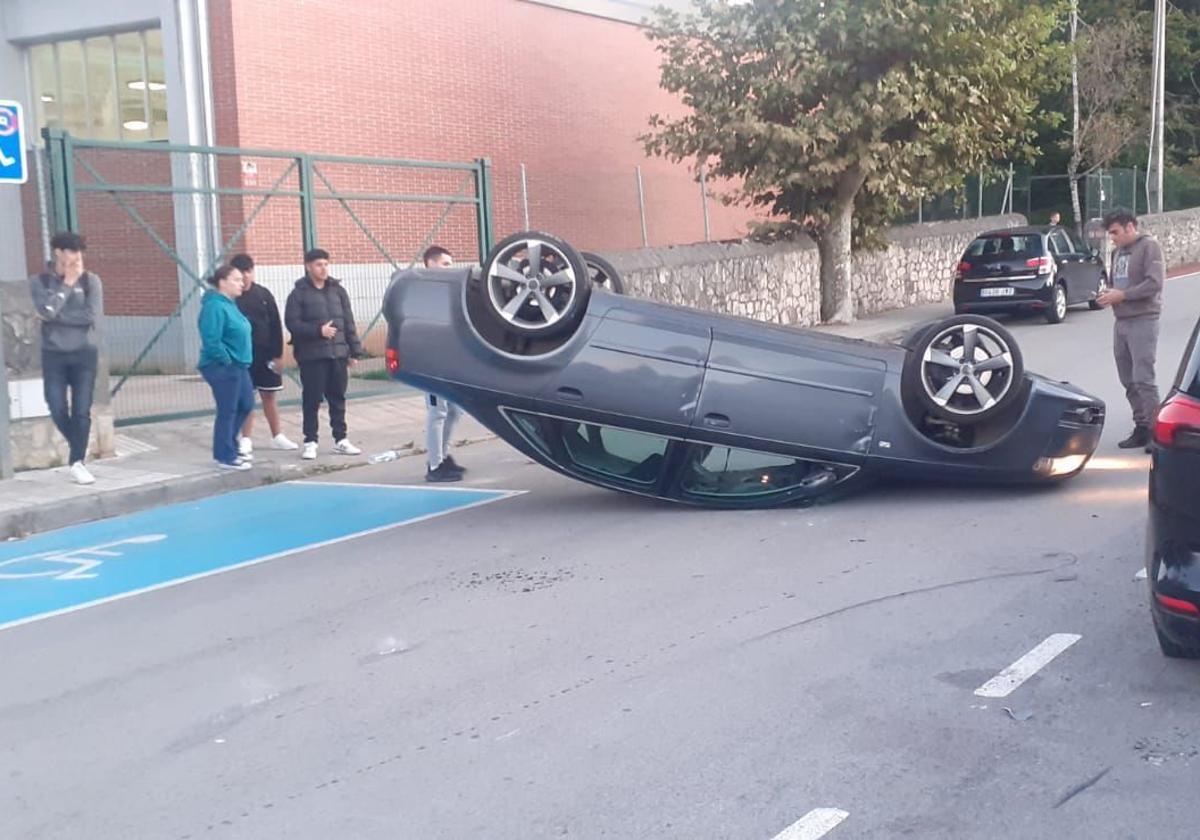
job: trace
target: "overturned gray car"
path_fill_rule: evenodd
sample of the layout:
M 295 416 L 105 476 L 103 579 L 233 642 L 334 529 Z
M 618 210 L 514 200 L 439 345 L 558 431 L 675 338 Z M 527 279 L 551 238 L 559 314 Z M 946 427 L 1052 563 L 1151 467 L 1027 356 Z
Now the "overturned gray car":
M 388 324 L 387 367 L 394 378 L 457 403 L 507 442 L 544 465 L 573 478 L 620 491 L 696 505 L 739 508 L 803 504 L 840 494 L 878 477 L 979 482 L 1054 482 L 1079 474 L 1097 446 L 1105 418 L 1104 402 L 1071 385 L 1025 372 L 1019 348 L 1010 332 L 985 316 L 959 315 L 917 329 L 900 344 L 878 344 L 667 305 L 615 294 L 621 280 L 612 266 L 548 234 L 527 232 L 509 237 L 495 246 L 479 269 L 409 269 L 395 274 L 382 308 Z

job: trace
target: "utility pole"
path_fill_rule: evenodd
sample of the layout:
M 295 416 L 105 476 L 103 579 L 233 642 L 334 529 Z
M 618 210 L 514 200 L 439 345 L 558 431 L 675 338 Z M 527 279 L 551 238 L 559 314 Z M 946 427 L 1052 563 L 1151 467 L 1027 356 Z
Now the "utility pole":
M 1164 149 L 1166 42 L 1165 38 L 1167 9 L 1165 0 L 1156 0 L 1154 19 L 1153 59 L 1151 114 L 1152 121 L 1150 149 L 1146 187 L 1148 213 L 1163 213 L 1163 183 Z

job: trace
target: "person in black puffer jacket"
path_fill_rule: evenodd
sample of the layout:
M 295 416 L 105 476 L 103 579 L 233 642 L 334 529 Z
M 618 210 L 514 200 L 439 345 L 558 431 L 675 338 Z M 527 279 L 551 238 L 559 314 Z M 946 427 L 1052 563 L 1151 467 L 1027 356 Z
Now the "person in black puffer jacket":
M 343 285 L 329 274 L 329 253 L 322 249 L 312 249 L 305 254 L 306 275 L 298 280 L 286 301 L 284 322 L 290 334 L 293 353 L 299 367 L 302 389 L 304 445 L 301 458 L 312 459 L 317 457 L 319 410 L 322 400 L 327 401 L 335 454 L 358 455 L 362 452 L 348 440 L 345 416 L 345 398 L 348 381 L 348 370 L 363 353 L 349 297 Z

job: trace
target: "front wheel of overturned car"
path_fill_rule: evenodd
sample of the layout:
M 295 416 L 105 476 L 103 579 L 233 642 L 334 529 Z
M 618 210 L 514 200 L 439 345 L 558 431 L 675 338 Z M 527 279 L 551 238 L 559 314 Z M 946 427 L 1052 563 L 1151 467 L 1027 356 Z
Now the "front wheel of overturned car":
M 586 265 L 594 287 L 599 287 L 616 294 L 623 295 L 625 291 L 623 279 L 617 269 L 605 259 L 594 253 L 584 251 L 580 253 Z
M 1014 338 L 1008 330 L 990 318 L 974 315 L 958 315 L 946 319 L 916 334 L 914 343 L 908 347 L 903 373 L 905 400 L 922 411 L 963 426 L 978 425 L 1003 412 L 1019 395 L 1024 374 L 1023 358 Z
M 589 269 L 581 255 L 569 244 L 550 235 L 538 232 L 521 232 L 505 238 L 490 251 L 481 268 L 482 291 L 488 315 L 510 335 L 522 338 L 546 338 L 574 330 L 586 309 L 592 286 Z

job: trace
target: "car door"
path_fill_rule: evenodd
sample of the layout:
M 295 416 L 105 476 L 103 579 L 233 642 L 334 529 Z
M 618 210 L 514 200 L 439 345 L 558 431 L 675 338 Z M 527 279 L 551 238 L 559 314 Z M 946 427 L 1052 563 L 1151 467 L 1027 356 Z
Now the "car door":
M 608 310 L 590 337 L 587 346 L 549 381 L 539 398 L 548 409 L 560 415 L 605 420 L 614 424 L 670 436 L 684 436 L 694 418 L 712 336 L 706 318 L 689 312 L 628 300 Z
M 1089 260 L 1088 255 L 1078 252 L 1069 235 L 1063 229 L 1055 229 L 1048 235 L 1049 243 L 1057 264 L 1059 278 L 1066 283 L 1068 303 L 1072 304 L 1086 301 L 1096 289 L 1096 276 L 1093 263 Z
M 692 436 L 751 448 L 771 450 L 773 445 L 846 455 L 842 460 L 856 462 L 867 451 L 874 429 L 876 408 L 887 368 L 884 361 L 859 352 L 856 343 L 760 325 L 753 328 L 737 329 L 714 327 L 712 343 Z

